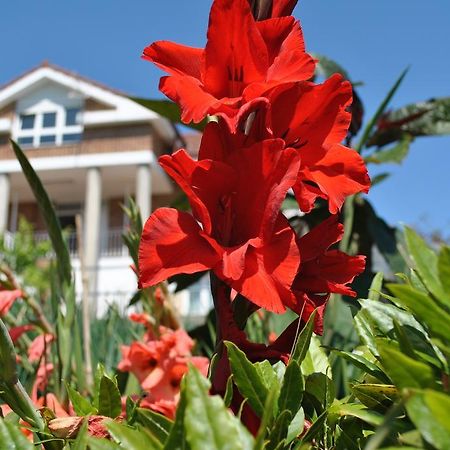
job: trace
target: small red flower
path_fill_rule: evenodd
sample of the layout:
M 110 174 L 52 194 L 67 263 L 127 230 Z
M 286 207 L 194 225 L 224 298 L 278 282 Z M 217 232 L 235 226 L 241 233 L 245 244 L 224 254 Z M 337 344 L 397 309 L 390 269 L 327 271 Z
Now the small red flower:
M 153 62 L 171 75 L 161 79 L 160 90 L 181 107 L 182 119 L 185 123 L 201 121 L 207 114 L 220 114 L 231 118 L 235 116 L 240 106 L 258 97 L 271 87 L 291 81 L 306 80 L 312 77 L 315 67 L 315 60 L 306 53 L 300 24 L 292 16 L 269 19 L 257 22 L 253 17 L 247 0 L 215 0 L 211 9 L 206 48 L 202 49 L 189 47 L 165 41 L 156 42 L 144 49 L 143 58 Z M 276 14 L 287 12 L 288 4 L 275 9 Z

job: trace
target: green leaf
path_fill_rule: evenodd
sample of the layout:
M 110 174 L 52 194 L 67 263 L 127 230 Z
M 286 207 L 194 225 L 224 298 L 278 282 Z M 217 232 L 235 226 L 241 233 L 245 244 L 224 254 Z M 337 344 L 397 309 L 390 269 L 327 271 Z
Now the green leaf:
M 389 383 L 390 381 L 389 379 L 379 367 L 362 356 L 354 353 L 347 352 L 334 350 L 335 354 L 340 356 L 349 361 L 357 367 L 382 382 Z
M 277 415 L 275 422 L 269 434 L 268 438 L 268 442 L 265 449 L 269 450 L 273 450 L 277 449 L 280 443 L 285 439 L 288 429 L 290 423 L 292 419 L 292 414 L 289 410 L 284 410 Z
M 334 403 L 328 410 L 329 420 L 334 421 L 341 417 L 349 416 L 358 418 L 373 426 L 379 426 L 383 421 L 383 415 L 373 412 L 369 410 L 363 405 L 355 403 Z
M 98 402 L 98 414 L 113 418 L 118 417 L 121 413 L 122 409 L 121 404 L 121 395 L 116 383 L 112 379 L 105 375 L 104 374 L 100 381 L 99 395 Z
M 437 304 L 432 298 L 418 291 L 411 286 L 390 284 L 386 286 L 395 296 L 398 303 L 407 308 L 433 333 L 448 341 L 450 334 L 450 315 L 441 308 Z
M 427 289 L 439 300 L 448 300 L 440 282 L 438 271 L 438 258 L 436 254 L 414 230 L 408 227 L 405 227 L 405 237 L 409 254 L 415 265 L 421 280 Z
M 442 246 L 438 258 L 438 274 L 440 282 L 443 288 L 445 295 L 442 299 L 448 304 L 450 303 L 450 247 L 446 246 Z
M 253 438 L 247 430 L 240 422 L 226 407 L 222 399 L 218 396 L 209 396 L 210 382 L 200 374 L 196 368 L 191 366 L 190 370 L 185 377 L 186 381 L 186 396 L 187 402 L 184 420 L 187 441 L 193 449 L 223 450 L 228 449 L 245 450 L 249 450 L 253 448 Z
M 186 439 L 185 427 L 184 422 L 186 410 L 187 402 L 186 377 L 184 377 L 181 382 L 180 389 L 180 399 L 177 406 L 175 417 L 175 421 L 172 427 L 168 438 L 164 446 L 164 450 L 189 450 L 189 445 Z
M 300 408 L 305 386 L 304 383 L 304 379 L 299 364 L 294 360 L 287 365 L 280 394 L 278 400 L 278 410 L 280 413 L 286 410 L 290 411 L 293 418 Z
M 327 411 L 325 410 L 313 423 L 311 426 L 302 438 L 301 441 L 303 443 L 307 442 L 311 442 L 315 437 L 324 431 L 324 427 L 327 417 Z
M 74 389 L 67 383 L 65 383 L 69 398 L 71 402 L 76 415 L 81 416 L 85 416 L 97 413 L 97 409 L 91 404 L 87 398 L 83 396 Z
M 87 441 L 90 450 L 123 450 L 123 447 L 121 447 L 116 443 L 108 439 L 104 438 L 95 438 L 91 436 L 87 436 Z
M 355 148 L 360 154 L 364 146 L 367 142 L 374 128 L 382 114 L 384 113 L 392 98 L 398 89 L 402 82 L 408 71 L 408 68 L 403 71 L 379 106 L 374 115 L 367 124 L 364 130 L 361 138 Z
M 111 420 L 106 425 L 109 432 L 115 441 L 116 441 L 120 444 L 120 448 L 128 450 L 161 450 L 162 448 L 158 441 L 154 440 L 148 433 L 143 430 L 138 430 Z
M 352 386 L 352 392 L 363 404 L 372 409 L 381 409 L 383 410 L 391 404 L 398 397 L 398 393 L 396 387 L 392 385 L 363 383 Z
M 365 158 L 365 163 L 372 163 L 376 164 L 389 163 L 401 164 L 404 159 L 408 154 L 412 138 L 409 134 L 405 134 L 397 145 L 387 149 L 378 150 L 374 152 L 369 156 Z
M 144 107 L 153 111 L 168 119 L 172 122 L 183 124 L 183 125 L 197 130 L 202 131 L 206 125 L 206 119 L 197 124 L 193 123 L 186 124 L 181 121 L 180 107 L 176 103 L 166 100 L 147 99 L 135 97 L 130 97 L 130 99 Z
M 136 421 L 139 423 L 151 434 L 163 445 L 167 440 L 169 436 L 173 423 L 172 421 L 168 419 L 164 416 L 148 409 L 138 408 L 136 410 Z
M 234 344 L 230 342 L 225 342 L 233 376 L 234 381 L 240 392 L 244 398 L 248 399 L 248 402 L 256 414 L 260 417 L 262 417 L 264 413 L 264 405 L 269 391 L 258 368 L 249 361 L 244 353 Z
M 34 450 L 34 446 L 22 433 L 19 428 L 19 425 L 14 423 L 10 423 L 0 418 L 0 448 L 7 450 Z
M 316 66 L 316 71 L 325 78 L 327 78 L 336 73 L 341 74 L 345 79 L 351 81 L 348 72 L 340 65 L 338 63 L 323 55 L 313 54 L 314 59 L 315 58 L 319 60 Z
M 379 301 L 380 293 L 382 289 L 383 281 L 383 274 L 382 272 L 378 272 L 374 277 L 373 279 L 369 290 L 368 299 L 375 301 Z
M 425 388 L 435 385 L 435 379 L 433 371 L 429 366 L 421 362 L 415 360 L 398 351 L 394 348 L 384 341 L 378 341 L 378 348 L 382 364 L 387 373 L 394 383 L 399 389 L 406 388 Z
M 371 189 L 375 188 L 374 187 L 382 182 L 391 176 L 392 175 L 388 172 L 382 172 L 384 173 L 380 173 L 372 177 L 371 175 Z
M 444 135 L 450 134 L 450 97 L 442 97 L 407 105 L 394 111 L 390 111 L 384 118 L 385 126 L 377 131 L 370 139 L 370 144 L 380 146 L 398 140 L 400 136 L 406 133 L 416 137 L 421 136 Z
M 291 442 L 298 436 L 303 432 L 304 427 L 304 423 L 305 417 L 303 408 L 300 408 L 299 410 L 294 417 L 289 425 L 286 438 L 286 443 L 290 443 Z
M 0 318 L 0 368 L 1 366 L 0 375 L 0 381 L 9 384 L 15 384 L 18 380 L 17 364 L 16 359 L 16 354 L 14 346 L 8 331 L 3 321 Z
M 314 373 L 320 373 L 327 374 L 331 377 L 331 367 L 327 356 L 324 350 L 320 347 L 320 343 L 319 339 L 315 335 L 311 339 L 309 348 L 303 361 L 301 365 L 301 369 L 304 376 L 307 376 Z
M 70 284 L 72 277 L 71 275 L 72 271 L 69 253 L 65 240 L 64 240 L 60 224 L 48 195 L 39 178 L 20 147 L 13 141 L 11 141 L 14 152 L 22 168 L 23 173 L 25 176 L 38 204 L 40 212 L 46 224 L 48 233 L 55 253 L 60 281 Z
M 261 418 L 261 422 L 258 431 L 253 449 L 254 450 L 261 450 L 265 448 L 264 443 L 268 430 L 274 418 L 274 410 L 276 394 L 273 390 L 270 390 L 266 399 L 264 407 L 264 413 Z
M 335 386 L 332 380 L 328 376 L 323 373 L 312 373 L 307 377 L 305 385 L 305 395 L 307 395 L 309 399 L 312 399 L 316 410 L 320 412 L 325 408 L 326 409 L 333 401 L 335 397 Z
M 297 363 L 301 365 L 308 351 L 313 333 L 315 323 L 316 311 L 314 311 L 310 316 L 307 323 L 301 331 L 295 343 L 291 356 L 290 360 L 296 361 Z
M 448 419 L 448 414 L 450 410 L 450 397 L 446 394 L 430 390 L 417 391 L 406 403 L 406 409 L 409 416 L 412 421 L 419 430 L 426 441 L 438 449 L 446 449 L 450 448 L 450 422 Z

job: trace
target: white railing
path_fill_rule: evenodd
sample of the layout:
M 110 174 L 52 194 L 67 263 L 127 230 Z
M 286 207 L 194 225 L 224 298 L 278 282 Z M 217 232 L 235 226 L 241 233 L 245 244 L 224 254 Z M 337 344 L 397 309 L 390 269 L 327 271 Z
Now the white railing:
M 107 256 L 111 257 L 124 256 L 128 256 L 128 251 L 122 240 L 122 234 L 124 233 L 124 229 L 120 228 L 111 228 L 100 235 L 100 256 Z M 76 232 L 69 232 L 65 234 L 64 232 L 69 251 L 71 257 L 76 258 L 78 257 L 78 241 Z M 15 233 L 7 231 L 4 234 L 4 242 L 6 247 L 12 249 L 14 248 Z M 49 234 L 45 231 L 40 232 L 34 232 L 34 239 L 37 244 L 38 243 L 49 240 Z

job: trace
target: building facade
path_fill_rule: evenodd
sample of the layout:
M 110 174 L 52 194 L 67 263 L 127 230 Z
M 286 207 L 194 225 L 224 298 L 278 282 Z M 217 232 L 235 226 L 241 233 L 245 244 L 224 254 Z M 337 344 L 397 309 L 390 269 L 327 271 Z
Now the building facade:
M 120 236 L 127 225 L 127 218 L 121 207 L 130 196 L 134 197 L 144 219 L 157 207 L 169 204 L 176 194 L 174 185 L 156 162 L 160 154 L 169 153 L 176 147 L 178 137 L 172 124 L 161 116 L 131 100 L 126 95 L 58 67 L 45 63 L 0 88 L 0 233 L 12 242 L 21 216 L 31 222 L 35 229 L 37 239 L 46 239 L 46 231 L 36 203 L 10 145 L 11 138 L 20 144 L 43 183 L 54 205 L 62 226 L 69 230 L 69 246 L 75 270 L 77 292 L 81 291 L 80 262 L 78 256 L 79 244 L 76 238 L 75 219 L 78 214 L 82 218 L 84 263 L 88 275 L 89 297 L 100 315 L 112 301 L 125 305 L 136 288 L 136 277 L 129 267 L 131 262 Z M 209 300 L 200 286 L 194 287 L 195 294 L 185 293 L 180 297 L 180 311 L 184 316 L 192 310 L 203 314 L 209 306 Z

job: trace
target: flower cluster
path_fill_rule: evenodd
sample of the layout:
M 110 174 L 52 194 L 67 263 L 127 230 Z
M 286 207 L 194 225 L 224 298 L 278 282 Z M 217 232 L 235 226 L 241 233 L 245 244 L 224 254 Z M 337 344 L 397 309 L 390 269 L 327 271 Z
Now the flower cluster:
M 173 419 L 179 398 L 181 377 L 187 372 L 189 363 L 195 365 L 205 376 L 207 371 L 209 362 L 207 358 L 191 356 L 191 352 L 194 342 L 183 329 L 173 330 L 160 325 L 158 337 L 155 333 L 149 316 L 145 314 L 131 314 L 130 319 L 136 322 L 144 324 L 147 330 L 142 341 L 135 341 L 129 346 L 122 346 L 122 360 L 118 366 L 119 370 L 134 373 L 146 395 L 141 402 L 141 406 L 157 411 Z
M 351 123 L 352 86 L 337 73 L 320 85 L 313 82 L 316 60 L 306 52 L 302 31 L 298 22 L 290 15 L 296 1 L 274 0 L 265 12 L 255 11 L 254 3 L 246 0 L 215 0 L 211 8 L 206 48 L 199 49 L 164 41 L 155 42 L 144 50 L 143 58 L 150 60 L 169 74 L 161 79 L 160 90 L 179 105 L 183 122 L 207 120 L 197 160 L 192 159 L 184 149 L 160 158 L 161 165 L 188 197 L 193 214 L 162 207 L 153 213 L 145 224 L 139 251 L 139 276 L 142 287 L 152 286 L 176 274 L 211 270 L 219 340 L 228 339 L 237 342 L 251 360 L 278 352 L 279 359 L 291 345 L 273 343 L 264 349 L 248 342 L 236 322 L 245 323 L 245 317 L 238 318 L 231 305 L 238 300 L 245 303 L 247 316 L 259 308 L 278 313 L 290 308 L 304 321 L 317 309 L 315 331 L 321 333 L 324 308 L 331 293 L 356 295 L 348 285 L 364 268 L 364 257 L 348 255 L 331 247 L 342 239 L 343 227 L 338 221 L 338 214 L 347 196 L 368 191 L 370 182 L 364 162 L 358 153 L 342 144 Z M 319 198 L 328 203 L 330 217 L 303 236 L 298 236 L 281 210 L 281 205 L 290 189 L 304 214 L 310 212 Z

